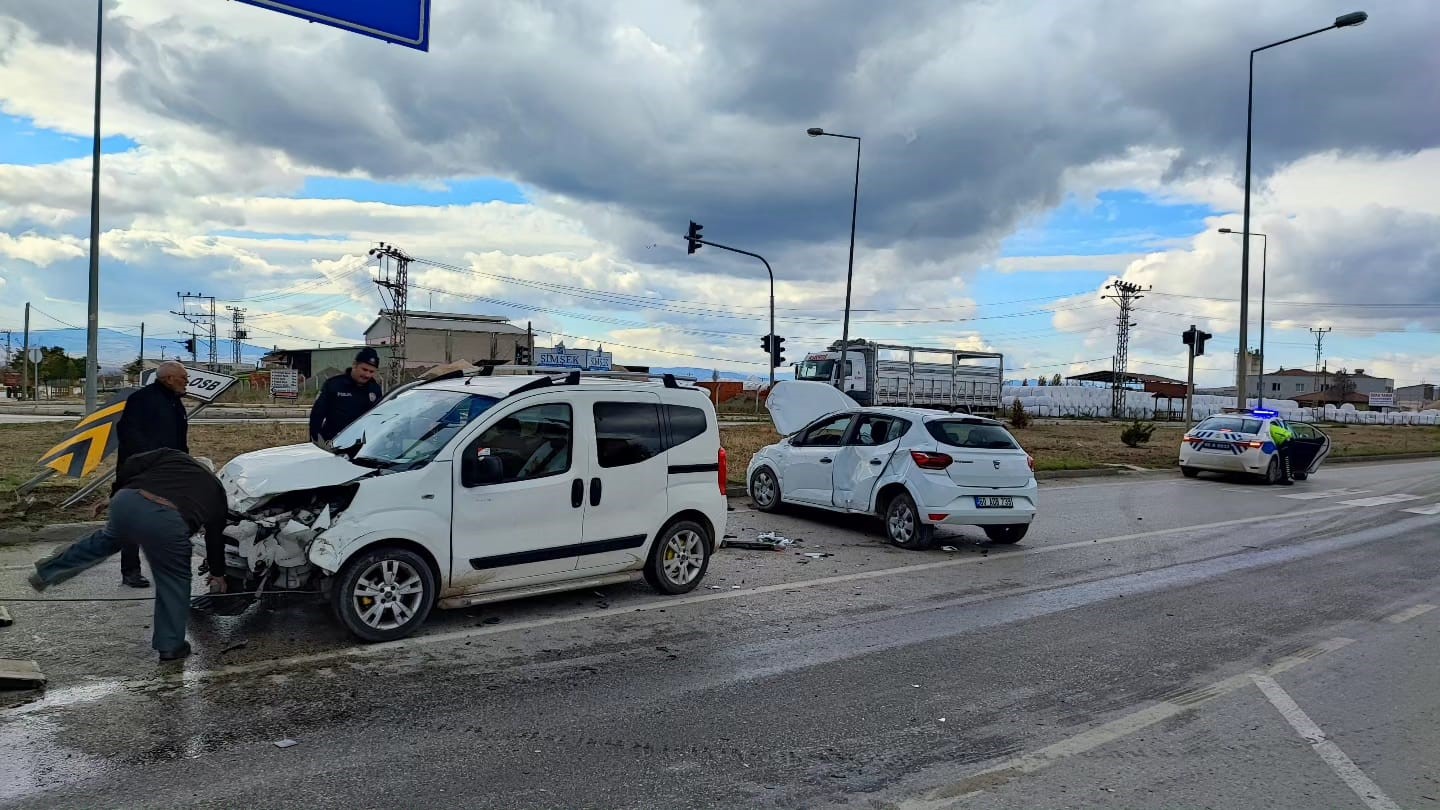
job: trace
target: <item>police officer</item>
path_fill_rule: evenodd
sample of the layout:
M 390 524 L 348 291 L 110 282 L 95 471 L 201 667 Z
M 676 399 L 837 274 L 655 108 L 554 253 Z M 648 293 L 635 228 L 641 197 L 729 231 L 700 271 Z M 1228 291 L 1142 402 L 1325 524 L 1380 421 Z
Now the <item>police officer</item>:
M 1271 439 L 1275 444 L 1280 468 L 1281 478 L 1278 483 L 1285 485 L 1293 485 L 1292 456 L 1294 434 L 1284 424 L 1277 420 L 1272 420 L 1269 427 Z
M 188 371 L 180 362 L 168 361 L 158 367 L 155 381 L 132 394 L 127 398 L 117 426 L 117 465 L 122 466 L 135 455 L 166 447 L 188 454 L 188 415 L 182 400 L 188 386 Z M 136 588 L 148 588 L 152 584 L 141 572 L 139 547 L 127 542 L 120 547 L 122 584 Z
M 312 441 L 329 442 L 345 428 L 375 405 L 382 397 L 382 387 L 375 380 L 379 364 L 378 354 L 374 348 L 365 347 L 358 352 L 351 367 L 342 374 L 331 378 L 324 383 L 310 413 L 309 430 Z

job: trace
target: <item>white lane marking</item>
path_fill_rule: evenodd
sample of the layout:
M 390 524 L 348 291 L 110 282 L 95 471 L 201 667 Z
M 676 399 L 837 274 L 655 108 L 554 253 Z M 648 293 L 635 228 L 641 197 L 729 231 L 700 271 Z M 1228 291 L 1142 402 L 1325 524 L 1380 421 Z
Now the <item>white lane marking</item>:
M 1418 604 L 1407 609 L 1384 618 L 1383 621 L 1396 624 L 1405 622 L 1436 609 L 1437 605 L 1427 604 Z
M 1370 492 L 1370 490 L 1352 489 L 1338 489 L 1318 492 L 1304 492 L 1279 495 L 1276 497 L 1298 500 L 1312 500 L 1353 496 Z
M 1252 675 L 1252 679 L 1269 700 L 1300 736 L 1308 741 L 1316 752 L 1360 799 L 1370 810 L 1400 810 L 1399 806 L 1385 795 L 1335 743 L 1326 738 L 1324 733 L 1277 683 L 1274 679 L 1266 675 Z
M 206 670 L 186 670 L 153 678 L 127 681 L 126 685 L 133 688 L 161 685 L 193 685 L 211 679 L 259 672 L 343 658 L 367 658 L 409 648 L 474 639 L 491 635 L 606 619 L 630 614 L 722 600 L 735 599 L 820 586 L 873 579 L 1038 555 L 1122 542 L 1146 539 L 1185 532 L 1204 531 L 1286 519 L 1303 518 L 1351 509 L 1344 506 L 1329 506 L 1297 513 L 1248 517 L 1204 524 L 1184 526 L 1012 551 L 983 557 L 978 556 L 901 566 L 814 579 L 705 594 L 655 600 L 614 611 L 574 614 L 416 636 L 395 641 L 338 648 L 326 651 L 224 666 Z M 0 709 L 0 718 L 10 711 Z
M 1395 494 L 1342 501 L 1343 505 L 1364 507 L 1385 505 L 1419 499 L 1423 496 L 1400 493 Z
M 898 802 L 895 806 L 897 810 L 938 810 L 952 806 L 979 791 L 1000 786 L 1020 776 L 1041 770 L 1066 758 L 1087 752 L 1159 723 L 1241 689 L 1252 683 L 1252 677 L 1280 674 L 1327 653 L 1335 651 L 1353 643 L 1353 639 L 1337 637 L 1282 659 L 1259 671 L 1239 674 L 1209 685 L 1185 692 L 1064 740 L 983 770 L 958 782 L 931 790 L 923 796 Z
M 1425 507 L 1415 507 L 1403 510 L 1403 512 L 1424 515 L 1440 515 L 1440 503 L 1436 503 Z

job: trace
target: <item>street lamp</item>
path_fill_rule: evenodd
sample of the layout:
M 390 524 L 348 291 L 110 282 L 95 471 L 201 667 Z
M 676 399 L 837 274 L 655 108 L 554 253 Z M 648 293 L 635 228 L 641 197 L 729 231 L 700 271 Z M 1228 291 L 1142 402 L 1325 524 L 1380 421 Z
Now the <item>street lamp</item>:
M 1265 233 L 1253 232 L 1249 236 L 1262 238 L 1262 291 L 1260 321 L 1260 334 L 1259 345 L 1261 360 L 1261 365 L 1257 389 L 1257 406 L 1263 408 L 1264 367 L 1265 359 L 1266 298 L 1268 259 L 1268 237 Z M 1242 231 L 1237 231 L 1230 228 L 1219 228 L 1220 233 L 1239 235 L 1243 235 Z M 1246 348 L 1242 347 L 1241 351 L 1249 354 Z
M 1334 29 L 1357 26 L 1368 20 L 1368 14 L 1362 10 L 1337 17 L 1331 25 L 1303 34 L 1252 49 L 1249 56 L 1249 74 L 1247 96 L 1247 119 L 1243 221 L 1242 234 L 1250 235 L 1252 150 L 1253 140 L 1253 94 L 1255 54 L 1282 45 Z M 1237 356 L 1237 406 L 1243 407 L 1248 353 L 1248 329 L 1249 238 L 1242 239 L 1242 253 L 1239 339 L 1241 356 Z
M 837 379 L 837 387 L 843 392 L 848 358 L 848 335 L 852 292 L 856 226 L 856 221 L 858 210 L 858 192 L 860 172 L 861 137 L 828 132 L 817 126 L 807 129 L 807 134 L 812 138 L 826 136 L 854 140 L 856 144 L 856 159 L 849 255 L 847 270 L 846 290 L 842 332 L 842 352 Z

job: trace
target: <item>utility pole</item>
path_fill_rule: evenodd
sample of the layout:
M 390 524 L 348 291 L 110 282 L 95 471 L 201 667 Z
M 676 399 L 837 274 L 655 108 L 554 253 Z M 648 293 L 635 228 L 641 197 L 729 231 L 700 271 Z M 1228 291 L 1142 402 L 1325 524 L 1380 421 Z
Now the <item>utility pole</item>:
M 245 324 L 245 308 L 230 306 L 225 307 L 231 314 L 231 330 L 230 335 L 232 343 L 232 371 L 238 370 L 242 361 L 242 342 L 248 338 L 248 330 Z
M 1329 326 L 1325 328 L 1312 328 L 1308 331 L 1315 336 L 1316 344 L 1316 354 L 1314 375 L 1312 381 L 1312 388 L 1317 395 L 1321 392 L 1321 373 L 1323 353 L 1323 342 L 1325 335 L 1333 331 Z
M 4 330 L 6 335 L 5 362 L 5 366 L 8 367 L 12 358 L 11 342 L 12 330 Z
M 139 371 L 137 377 L 143 380 L 144 372 L 144 355 L 145 333 L 145 325 L 143 321 L 140 325 L 140 332 L 139 351 L 137 361 Z
M 90 213 L 87 330 L 87 346 L 85 396 L 86 414 L 94 413 L 97 407 L 99 369 L 98 364 L 99 339 L 98 330 L 99 302 L 99 222 L 101 142 L 101 102 L 103 51 L 103 29 L 105 6 L 104 0 L 97 0 L 97 17 L 93 125 L 91 202 Z
M 214 297 L 201 294 L 176 292 L 181 304 L 181 309 L 171 313 L 178 315 L 194 326 L 204 327 L 207 331 L 209 341 L 208 358 L 208 370 L 215 371 L 218 365 L 217 320 Z M 198 362 L 198 347 L 192 350 L 192 362 Z M 192 328 L 192 340 L 196 337 Z
M 1120 418 L 1125 402 L 1125 392 L 1124 381 L 1128 368 L 1128 348 L 1130 327 L 1134 325 L 1131 321 L 1131 314 L 1135 301 L 1144 297 L 1141 293 L 1149 289 L 1130 282 L 1116 281 L 1105 287 L 1116 291 L 1110 295 L 1103 295 L 1102 299 L 1114 300 L 1120 308 L 1117 320 L 1117 344 L 1112 366 L 1112 418 Z
M 374 281 L 381 290 L 382 303 L 389 292 L 389 316 L 392 328 L 389 384 L 392 389 L 401 385 L 405 366 L 408 305 L 408 267 L 412 259 L 400 249 L 382 242 L 379 247 L 370 249 L 369 255 L 379 259 L 379 271 Z
M 29 378 L 30 319 L 31 304 L 27 301 L 24 312 L 24 329 L 22 365 L 22 398 L 28 398 Z

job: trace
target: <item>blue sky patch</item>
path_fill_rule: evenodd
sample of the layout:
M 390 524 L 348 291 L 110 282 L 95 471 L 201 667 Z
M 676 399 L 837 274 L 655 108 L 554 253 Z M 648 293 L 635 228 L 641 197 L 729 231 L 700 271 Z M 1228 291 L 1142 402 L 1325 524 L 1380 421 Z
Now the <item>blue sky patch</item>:
M 303 190 L 296 197 L 311 199 L 347 199 L 396 205 L 465 205 L 488 202 L 502 202 L 516 204 L 526 204 L 530 200 L 518 184 L 496 178 L 475 178 L 446 181 L 431 187 L 410 183 L 392 183 L 357 178 L 311 177 L 306 179 Z
M 1161 203 L 1141 192 L 1131 191 L 1102 192 L 1093 204 L 1071 197 L 1040 220 L 1020 229 L 1006 241 L 1002 249 L 1002 256 L 1079 255 L 1095 255 L 1144 252 L 1164 248 L 1170 241 L 1191 237 L 1205 228 L 1205 219 L 1221 213 L 1203 205 Z
M 86 157 L 92 155 L 92 139 L 87 136 L 72 135 L 54 130 L 36 127 L 31 119 L 0 113 L 0 163 L 23 165 L 39 165 Z M 138 143 L 124 136 L 116 135 L 102 139 L 102 154 L 112 154 L 137 149 Z

